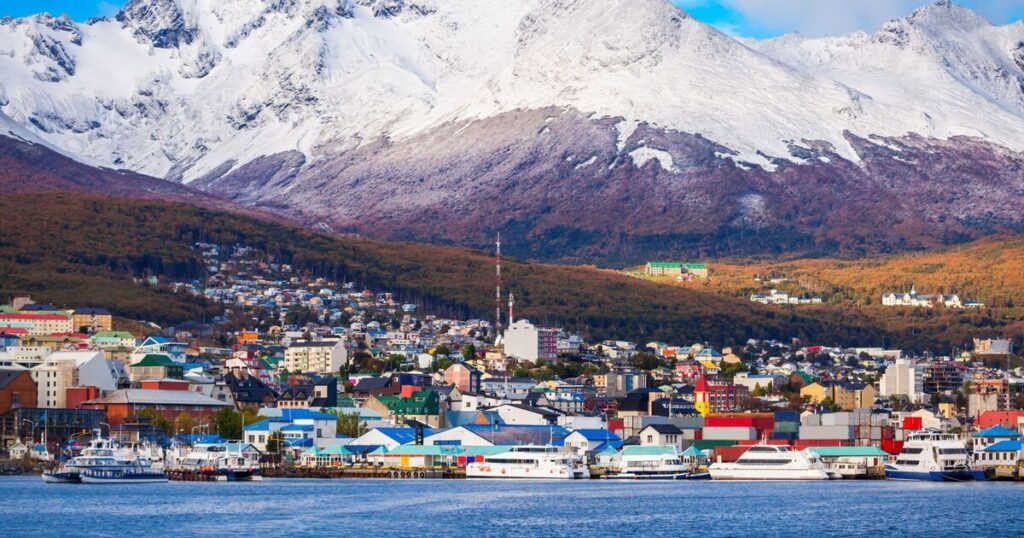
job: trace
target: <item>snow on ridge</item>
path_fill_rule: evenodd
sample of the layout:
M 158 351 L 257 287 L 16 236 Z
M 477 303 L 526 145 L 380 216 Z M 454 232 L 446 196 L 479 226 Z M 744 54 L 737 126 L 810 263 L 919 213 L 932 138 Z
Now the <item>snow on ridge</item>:
M 485 0 L 135 0 L 118 19 L 80 25 L 54 18 L 20 19 L 0 26 L 0 110 L 41 140 L 84 160 L 190 181 L 232 160 L 241 164 L 263 155 L 298 149 L 313 162 L 322 148 L 349 147 L 384 136 L 394 139 L 408 138 L 449 122 L 480 119 L 517 109 L 548 108 L 576 109 L 597 118 L 618 118 L 619 152 L 640 122 L 701 135 L 737 152 L 733 160 L 772 167 L 767 155 L 791 160 L 786 141 L 806 139 L 829 142 L 842 157 L 859 160 L 842 133 L 870 135 L 978 136 L 1017 150 L 1024 149 L 1024 100 L 1017 76 L 1024 77 L 1024 47 L 1017 60 L 1014 43 L 1024 43 L 1024 25 L 993 26 L 966 9 L 941 3 L 886 25 L 879 33 L 815 39 L 792 35 L 768 41 L 737 41 L 687 16 L 664 0 L 528 0 L 500 2 Z M 655 158 L 666 171 L 676 167 L 670 155 L 645 147 L 629 153 L 639 167 Z
M 668 151 L 642 146 L 628 153 L 638 168 L 642 168 L 645 164 L 655 159 L 662 169 L 669 172 L 678 172 L 679 170 L 675 164 L 674 159 Z

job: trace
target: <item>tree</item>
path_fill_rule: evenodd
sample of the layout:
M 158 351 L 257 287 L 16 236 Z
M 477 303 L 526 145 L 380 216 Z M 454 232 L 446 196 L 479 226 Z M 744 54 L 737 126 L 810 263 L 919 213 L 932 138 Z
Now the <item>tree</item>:
M 351 437 L 358 437 L 367 431 L 365 425 L 361 422 L 359 412 L 347 413 L 333 409 L 326 412 L 337 417 L 336 428 L 337 433 Z
M 475 358 L 476 351 L 475 344 L 470 343 L 463 346 L 461 350 L 462 356 L 465 361 L 469 361 Z
M 754 397 L 758 397 L 759 398 L 765 396 L 765 392 L 764 390 L 759 383 L 755 383 L 754 390 L 753 388 L 752 394 Z
M 276 453 L 280 452 L 284 442 L 284 436 L 280 431 L 276 431 L 271 433 L 268 439 L 266 446 L 268 453 Z

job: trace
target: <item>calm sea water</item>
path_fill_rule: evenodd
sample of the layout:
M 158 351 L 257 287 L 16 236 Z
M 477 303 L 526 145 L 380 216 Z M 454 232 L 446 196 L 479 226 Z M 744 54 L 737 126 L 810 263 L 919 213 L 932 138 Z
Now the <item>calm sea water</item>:
M 117 536 L 130 535 L 195 536 L 200 535 L 375 536 L 618 536 L 635 533 L 656 536 L 799 536 L 830 535 L 921 536 L 1015 536 L 1024 534 L 1024 484 L 1004 483 L 957 484 L 866 481 L 783 483 L 703 482 L 633 482 L 583 481 L 551 483 L 499 481 L 271 480 L 253 483 L 173 483 L 154 485 L 44 485 L 39 477 L 0 477 L 0 536 Z

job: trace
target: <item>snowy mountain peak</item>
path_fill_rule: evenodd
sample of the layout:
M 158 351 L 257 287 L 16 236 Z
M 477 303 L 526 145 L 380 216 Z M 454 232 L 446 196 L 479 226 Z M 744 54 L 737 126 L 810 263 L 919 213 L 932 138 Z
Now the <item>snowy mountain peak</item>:
M 960 30 L 974 30 L 992 26 L 991 22 L 984 17 L 967 7 L 956 4 L 949 0 L 942 0 L 933 4 L 922 7 L 916 10 L 906 19 L 908 23 L 919 26 L 929 26 L 945 30 L 955 29 Z

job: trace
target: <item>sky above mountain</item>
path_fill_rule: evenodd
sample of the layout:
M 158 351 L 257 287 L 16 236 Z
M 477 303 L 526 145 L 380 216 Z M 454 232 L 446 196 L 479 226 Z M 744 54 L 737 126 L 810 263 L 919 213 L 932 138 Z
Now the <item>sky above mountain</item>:
M 844 34 L 858 30 L 875 31 L 887 20 L 908 15 L 917 8 L 931 3 L 935 0 L 784 0 L 672 0 L 675 4 L 691 13 L 694 17 L 710 24 L 731 35 L 757 38 L 772 37 L 791 32 L 798 32 L 809 37 Z M 0 7 L 0 16 L 9 15 L 19 17 L 46 11 L 54 14 L 65 13 L 76 20 L 84 20 L 90 17 L 114 15 L 124 2 L 117 0 L 6 0 Z M 1024 19 L 1024 0 L 959 0 L 958 3 L 974 10 L 995 23 L 1004 24 Z

